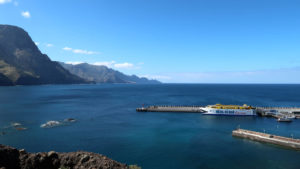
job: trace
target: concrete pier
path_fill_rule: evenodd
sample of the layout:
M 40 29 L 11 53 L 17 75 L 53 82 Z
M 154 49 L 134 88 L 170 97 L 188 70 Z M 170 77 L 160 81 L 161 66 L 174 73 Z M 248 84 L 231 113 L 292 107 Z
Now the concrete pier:
M 295 139 L 286 137 L 278 136 L 270 134 L 262 133 L 248 130 L 242 129 L 232 130 L 232 136 L 249 139 L 252 140 L 267 143 L 269 143 L 285 147 L 290 148 L 297 150 L 300 150 L 300 139 Z
M 300 114 L 300 108 L 298 107 L 256 107 L 257 114 L 258 113 L 263 113 L 261 114 L 268 112 L 275 111 L 279 113 L 287 113 L 296 114 Z
M 137 108 L 136 111 L 141 112 L 193 112 L 201 113 L 205 112 L 201 109 L 204 107 L 198 106 L 151 106 L 147 107 Z

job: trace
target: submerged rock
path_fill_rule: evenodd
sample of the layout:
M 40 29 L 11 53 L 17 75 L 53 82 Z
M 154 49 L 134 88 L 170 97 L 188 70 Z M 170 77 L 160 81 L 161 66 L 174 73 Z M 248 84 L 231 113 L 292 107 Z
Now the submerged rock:
M 54 152 L 54 151 L 38 153 L 28 153 L 23 149 L 18 151 L 17 149 L 8 146 L 0 145 L 0 168 L 13 169 L 56 169 L 60 168 L 73 169 L 85 168 L 102 169 L 129 169 L 129 166 L 110 159 L 100 154 L 78 151 L 80 152 L 60 153 Z
M 13 122 L 12 124 L 11 122 L 11 126 L 9 126 L 19 131 L 23 130 L 27 130 L 27 128 L 22 125 L 22 124 L 17 122 Z
M 25 130 L 27 130 L 27 128 L 23 127 L 16 127 L 15 129 L 20 131 Z
M 77 121 L 73 118 L 68 118 L 63 121 L 65 122 L 75 122 Z

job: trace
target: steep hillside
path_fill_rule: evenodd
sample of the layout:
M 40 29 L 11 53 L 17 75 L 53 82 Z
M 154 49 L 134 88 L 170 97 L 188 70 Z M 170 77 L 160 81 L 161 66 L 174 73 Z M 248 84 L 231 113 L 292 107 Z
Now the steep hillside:
M 68 71 L 63 68 L 59 63 L 51 61 L 46 54 L 42 54 L 30 37 L 27 32 L 20 28 L 15 26 L 5 25 L 0 25 L 0 84 L 3 85 L 7 84 L 16 85 L 24 85 L 47 84 L 61 84 L 82 83 L 86 83 L 87 81 L 72 74 Z

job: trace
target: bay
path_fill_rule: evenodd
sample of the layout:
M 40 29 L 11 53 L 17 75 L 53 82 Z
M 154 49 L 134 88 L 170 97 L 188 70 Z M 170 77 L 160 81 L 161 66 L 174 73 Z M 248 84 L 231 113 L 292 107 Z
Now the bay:
M 246 104 L 254 106 L 280 106 L 284 107 L 293 106 L 300 107 L 300 85 L 284 85 L 222 84 L 168 84 L 146 85 L 122 84 L 99 84 L 95 85 L 55 85 L 33 86 L 0 87 L 0 132 L 6 133 L 0 136 L 0 144 L 3 144 L 25 149 L 30 152 L 40 152 L 53 150 L 63 152 L 82 150 L 100 153 L 123 163 L 140 165 L 143 169 L 183 168 L 236 169 L 250 169 L 254 168 L 273 169 L 300 169 L 300 152 L 271 145 L 232 137 L 230 132 L 238 126 L 247 129 L 290 137 L 292 133 L 294 138 L 300 138 L 300 120 L 295 120 L 291 123 L 278 123 L 274 118 L 248 117 L 207 116 L 196 113 L 170 113 L 148 112 L 136 112 L 135 109 L 143 105 L 206 105 L 219 103 L 226 104 Z M 41 128 L 40 126 L 50 120 L 62 121 L 68 118 L 75 118 L 76 122 L 52 128 Z M 28 130 L 18 131 L 10 126 L 15 122 L 21 123 Z

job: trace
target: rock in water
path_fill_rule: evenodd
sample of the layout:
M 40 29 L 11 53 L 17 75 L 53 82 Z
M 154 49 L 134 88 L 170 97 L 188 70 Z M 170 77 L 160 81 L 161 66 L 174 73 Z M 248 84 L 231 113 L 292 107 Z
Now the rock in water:
M 41 125 L 42 128 L 49 128 L 53 127 L 60 126 L 62 123 L 58 121 L 49 121 L 46 123 Z
M 17 122 L 10 124 L 14 127 L 18 127 L 21 126 L 21 123 L 18 123 Z

